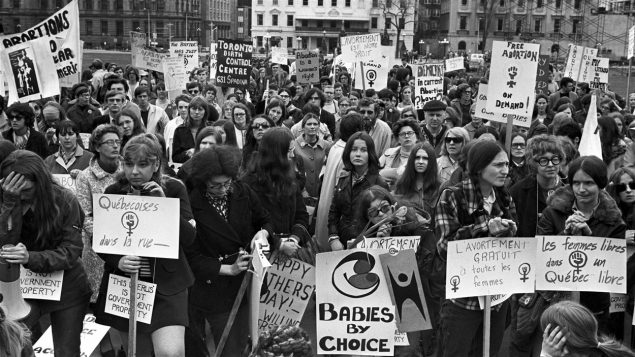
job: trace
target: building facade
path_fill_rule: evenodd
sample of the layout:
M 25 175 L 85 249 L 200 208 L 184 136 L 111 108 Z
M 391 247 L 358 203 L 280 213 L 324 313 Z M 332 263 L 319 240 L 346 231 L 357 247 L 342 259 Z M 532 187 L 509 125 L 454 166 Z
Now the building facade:
M 210 12 L 212 24 L 212 39 L 215 41 L 221 38 L 232 38 L 236 33 L 236 14 L 237 0 L 205 0 L 210 2 Z

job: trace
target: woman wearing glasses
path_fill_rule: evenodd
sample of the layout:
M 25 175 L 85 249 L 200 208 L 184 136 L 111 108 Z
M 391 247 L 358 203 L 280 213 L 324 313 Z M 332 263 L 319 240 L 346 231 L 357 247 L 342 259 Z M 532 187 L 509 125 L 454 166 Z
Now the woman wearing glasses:
M 506 183 L 506 187 L 510 188 L 518 182 L 527 177 L 529 170 L 529 166 L 527 165 L 526 154 L 527 139 L 525 134 L 518 132 L 513 132 L 511 142 L 510 165 L 510 170 L 508 182 Z
M 270 128 L 275 127 L 274 121 L 269 117 L 265 115 L 258 115 L 253 118 L 246 132 L 246 142 L 243 148 L 242 153 L 241 172 L 248 168 L 253 155 L 259 150 L 260 143 L 264 135 Z
M 6 109 L 7 119 L 10 129 L 2 134 L 5 139 L 11 141 L 19 149 L 28 150 L 34 152 L 43 159 L 49 155 L 47 141 L 44 135 L 34 129 L 35 119 L 35 113 L 29 104 L 16 102 Z
M 207 125 L 207 121 L 211 119 L 208 111 L 209 107 L 202 97 L 194 97 L 188 105 L 188 114 L 183 124 L 176 129 L 174 134 L 173 149 L 173 153 L 172 158 L 174 162 L 183 163 L 190 159 L 193 155 L 195 151 L 195 139 L 199 132 Z
M 614 172 L 609 181 L 610 183 L 607 190 L 616 202 L 622 213 L 622 217 L 626 224 L 628 229 L 635 229 L 635 168 L 623 167 Z
M 379 163 L 382 168 L 380 174 L 386 183 L 392 186 L 396 183 L 403 173 L 410 154 L 413 148 L 420 139 L 420 132 L 418 123 L 412 119 L 399 119 L 392 127 L 393 138 L 399 145 L 395 147 L 387 149 L 379 159 Z
M 441 154 L 437 161 L 439 181 L 442 184 L 446 182 L 451 178 L 452 174 L 459 166 L 459 157 L 464 146 L 470 140 L 468 132 L 464 129 L 460 127 L 455 127 L 447 130 L 443 138 L 443 143 L 441 149 Z
M 469 84 L 463 83 L 457 86 L 456 93 L 455 92 L 456 97 L 451 101 L 450 106 L 454 108 L 457 112 L 461 121 L 461 126 L 464 126 L 468 124 L 472 121 L 471 111 L 470 110 L 473 103 L 472 94 L 472 89 Z

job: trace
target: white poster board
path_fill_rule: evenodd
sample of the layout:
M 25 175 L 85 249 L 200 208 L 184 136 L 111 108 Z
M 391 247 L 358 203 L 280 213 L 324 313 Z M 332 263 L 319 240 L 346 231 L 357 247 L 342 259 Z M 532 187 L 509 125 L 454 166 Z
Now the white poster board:
M 271 61 L 272 63 L 276 63 L 286 65 L 288 64 L 288 54 L 286 48 L 276 47 L 272 47 L 271 50 Z
M 188 76 L 183 65 L 183 58 L 172 56 L 164 59 L 163 64 L 164 78 L 166 89 L 170 98 L 175 98 L 185 90 L 188 82 Z
M 443 97 L 444 81 L 444 77 L 415 77 L 415 88 L 414 99 L 415 109 L 420 110 L 428 101 L 435 100 L 441 100 Z
M 133 63 L 133 66 L 139 68 L 160 72 L 163 72 L 163 63 L 164 59 L 168 57 L 168 53 L 160 53 L 156 51 L 147 49 L 138 49 L 138 54 L 136 57 L 136 62 Z
M 589 291 L 619 293 L 626 294 L 626 263 L 627 257 L 626 240 L 600 237 L 578 236 L 537 236 L 536 273 L 536 290 L 569 291 Z
M 420 236 L 394 236 L 396 237 L 367 238 L 363 240 L 358 244 L 358 248 L 362 248 L 377 249 L 394 255 L 398 252 L 404 250 L 411 249 L 416 252 L 420 243 Z
M 496 113 L 513 114 L 521 116 L 531 116 L 533 111 L 537 68 L 539 59 L 540 44 L 505 41 L 493 41 L 491 68 L 496 69 L 490 72 L 486 107 L 488 111 Z
M 70 174 L 53 174 L 53 179 L 59 184 L 63 187 L 68 189 L 75 193 L 76 191 L 76 180 L 72 178 Z
M 495 113 L 490 111 L 486 108 L 488 99 L 487 92 L 488 84 L 484 84 L 480 83 L 479 86 L 478 96 L 477 97 L 475 111 L 475 116 L 484 119 L 491 121 L 503 123 L 507 123 L 508 116 L 512 116 L 513 124 L 514 125 L 520 126 L 528 128 L 531 123 L 531 116 L 522 116 L 514 114 L 501 113 Z
M 179 251 L 179 235 L 180 203 L 178 198 L 152 197 L 146 196 L 93 194 L 93 213 L 94 217 L 93 236 L 93 250 L 98 253 L 177 259 Z
M 260 305 L 261 288 L 268 270 L 271 266 L 271 264 L 265 255 L 260 245 L 256 244 L 252 257 L 253 275 L 251 280 L 250 297 L 249 303 L 250 307 L 250 333 L 252 342 L 252 346 L 256 346 L 259 339 L 259 325 L 260 311 L 261 303 Z
M 529 293 L 534 291 L 535 276 L 533 272 L 535 265 L 535 254 L 536 240 L 532 238 L 515 238 L 490 237 L 474 239 L 453 241 L 448 242 L 446 280 L 446 298 L 451 299 L 502 294 Z
M 307 84 L 315 83 L 319 82 L 319 63 L 320 65 L 319 56 L 319 52 L 316 50 L 304 50 L 296 52 L 296 61 L 294 62 L 296 65 L 296 76 L 298 83 Z
M 127 319 L 129 318 L 130 298 L 131 298 L 130 285 L 130 278 L 113 274 L 110 273 L 107 291 L 107 295 L 104 312 Z M 136 306 L 135 311 L 139 322 L 149 324 L 151 323 L 156 292 L 156 284 L 138 280 L 136 287 Z
M 353 70 L 352 77 L 357 83 L 362 77 L 361 69 L 359 65 L 359 61 L 369 61 L 373 59 L 377 59 L 382 58 L 382 53 L 380 35 L 378 32 L 373 34 L 369 34 L 341 37 L 341 51 L 342 61 L 348 63 L 353 63 Z
M 146 42 L 146 35 L 145 33 L 130 31 L 131 54 L 131 63 L 137 63 L 137 56 L 140 56 L 140 50 L 145 48 Z
M 32 299 L 45 300 L 60 301 L 64 274 L 63 270 L 50 273 L 36 273 L 28 269 L 21 265 L 20 278 L 20 284 L 22 295 L 25 299 Z
M 580 69 L 583 55 L 584 51 L 584 47 L 572 44 L 569 44 L 568 49 L 568 55 L 564 73 L 562 76 L 571 78 L 575 80 L 579 77 Z
M 629 29 L 628 34 L 628 49 L 627 54 L 628 52 L 627 58 L 630 59 L 635 55 L 635 25 Z
M 186 74 L 189 76 L 192 70 L 199 66 L 199 58 L 198 41 L 176 41 L 174 42 L 170 42 L 170 53 L 171 57 L 181 57 L 185 70 Z
M 216 75 L 217 63 L 217 43 L 215 42 L 211 42 L 210 47 L 209 68 L 209 78 L 211 79 L 215 79 Z
M 581 60 L 580 70 L 578 78 L 573 78 L 578 82 L 583 82 L 587 83 L 593 80 L 594 72 L 594 66 L 592 62 L 596 57 L 598 52 L 597 48 L 591 48 L 585 47 L 583 51 L 582 62 Z
M 355 87 L 363 90 L 370 89 L 374 89 L 378 91 L 384 88 L 386 88 L 387 84 L 389 68 L 389 59 L 385 57 L 381 57 L 370 61 L 360 61 L 359 64 L 362 75 L 362 79 L 355 82 Z
M 80 348 L 81 356 L 84 357 L 90 356 L 99 344 L 109 330 L 109 326 L 102 325 L 95 322 L 95 316 L 89 314 L 84 317 L 82 333 L 80 335 Z M 54 356 L 54 349 L 52 332 L 52 328 L 50 326 L 33 346 L 33 348 L 36 357 L 45 357 Z
M 464 69 L 464 59 L 461 55 L 457 57 L 451 58 L 445 60 L 445 72 L 448 72 L 460 70 Z

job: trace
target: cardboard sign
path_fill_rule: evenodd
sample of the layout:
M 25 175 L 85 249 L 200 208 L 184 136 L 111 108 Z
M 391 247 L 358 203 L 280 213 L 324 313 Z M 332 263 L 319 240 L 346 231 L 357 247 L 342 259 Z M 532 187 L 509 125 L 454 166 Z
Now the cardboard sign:
M 564 73 L 564 77 L 568 77 L 576 80 L 579 76 L 581 63 L 584 50 L 584 47 L 572 44 L 569 44 L 568 49 L 568 53 L 567 60 Z
M 492 59 L 491 68 L 497 69 L 490 72 L 486 109 L 491 112 L 503 114 L 512 114 L 529 117 L 532 115 L 535 96 L 534 92 L 539 56 L 540 44 L 505 41 L 494 41 L 492 49 Z
M 446 282 L 446 298 L 451 299 L 489 295 L 523 293 L 533 292 L 535 279 L 533 272 L 535 265 L 535 251 L 536 241 L 532 238 L 480 238 L 475 239 L 452 241 L 448 243 Z
M 160 53 L 154 50 L 146 49 L 137 49 L 138 55 L 134 58 L 137 60 L 133 64 L 134 67 L 160 72 L 163 72 L 163 61 L 168 57 L 168 53 Z
M 411 332 L 423 330 L 427 330 L 432 328 L 431 321 L 423 291 L 423 285 L 420 277 L 414 250 L 410 249 L 401 251 L 394 255 L 389 253 L 380 255 L 381 262 L 388 289 L 392 300 L 395 306 L 398 330 L 402 332 Z
M 416 252 L 420 243 L 420 236 L 402 236 L 400 237 L 391 237 L 371 238 L 367 238 L 361 241 L 357 247 L 367 249 L 365 248 L 382 250 L 390 254 L 396 254 L 400 251 L 411 249 Z
M 359 65 L 359 61 L 369 61 L 374 59 L 376 60 L 382 58 L 382 53 L 380 35 L 378 32 L 373 34 L 369 34 L 341 37 L 341 54 L 343 62 L 353 63 L 353 69 L 352 78 L 357 82 L 363 78 L 363 74 Z
M 461 56 L 457 57 L 451 58 L 445 60 L 445 72 L 450 72 L 464 69 L 464 58 Z
M 53 174 L 53 179 L 58 182 L 61 186 L 70 190 L 75 193 L 76 191 L 76 180 L 72 178 L 69 174 Z
M 536 279 L 536 290 L 573 291 L 594 291 L 599 292 L 626 293 L 626 263 L 627 257 L 626 240 L 600 237 L 576 236 L 537 236 Z
M 635 53 L 635 26 L 633 26 L 629 29 L 628 34 L 628 42 L 627 59 L 630 59 L 634 57 Z
M 513 294 L 498 294 L 496 295 L 491 295 L 490 298 L 490 306 L 493 307 L 502 303 L 509 299 L 512 295 Z M 478 296 L 478 301 L 480 310 L 485 308 L 485 297 L 483 296 Z
M 80 58 L 80 54 L 82 50 L 80 39 L 80 28 L 78 4 L 78 0 L 73 0 L 52 15 L 36 25 L 19 33 L 4 36 L 0 36 L 1 46 L 0 51 L 14 52 L 13 47 L 40 39 L 45 43 L 48 59 L 38 58 L 39 65 L 58 78 L 54 83 L 59 86 L 66 87 L 71 87 L 80 80 L 82 65 Z M 46 67 L 42 63 L 47 63 Z
M 20 277 L 20 283 L 22 295 L 25 299 L 32 299 L 45 300 L 60 301 L 64 272 L 63 270 L 50 273 L 36 273 L 21 266 Z
M 217 43 L 215 42 L 211 42 L 210 46 L 209 67 L 209 78 L 211 79 L 215 79 L 216 77 L 217 61 Z
M 286 48 L 276 47 L 272 47 L 271 50 L 271 61 L 272 63 L 276 63 L 286 65 L 288 64 L 288 54 Z
M 199 56 L 198 41 L 177 41 L 175 42 L 170 42 L 170 51 L 171 57 L 181 57 L 182 63 L 186 73 L 188 77 L 193 70 L 199 66 Z
M 95 316 L 88 314 L 84 318 L 82 331 L 80 335 L 80 352 L 82 357 L 90 356 L 109 330 L 109 326 L 102 325 L 95 322 Z M 52 332 L 52 328 L 50 326 L 33 346 L 33 349 L 36 357 L 41 357 L 54 356 L 54 349 Z
M 491 112 L 486 108 L 488 99 L 487 95 L 488 85 L 486 84 L 479 84 L 479 89 L 476 103 L 475 112 L 475 116 L 487 120 L 496 122 L 507 123 L 507 119 L 510 114 L 513 119 L 513 125 L 516 125 L 528 128 L 531 123 L 530 116 L 520 116 L 515 114 L 511 114 L 503 113 L 503 114 Z
M 299 83 L 310 84 L 319 82 L 319 67 L 320 63 L 319 58 L 319 53 L 317 50 L 313 51 L 309 50 L 305 50 L 301 51 L 296 51 L 296 77 Z
M 536 77 L 536 85 L 535 90 L 536 94 L 549 95 L 548 86 L 550 80 L 549 77 L 549 63 L 550 65 L 549 55 L 540 55 L 539 60 Z
M 605 87 L 608 82 L 609 70 L 609 58 L 601 58 L 595 57 L 591 62 L 591 73 L 589 85 L 593 89 L 601 88 Z
M 609 313 L 614 313 L 625 312 L 626 310 L 626 306 L 628 299 L 628 295 L 624 294 L 622 294 L 610 293 L 610 304 Z
M 218 40 L 217 53 L 217 65 L 216 84 L 224 86 L 238 88 L 244 88 L 248 86 L 250 79 L 251 69 L 251 62 L 253 47 L 252 42 L 224 39 Z
M 315 267 L 294 258 L 281 259 L 279 254 L 267 272 L 260 294 L 260 310 L 258 320 L 258 329 L 260 333 L 275 325 L 279 326 L 288 325 L 299 325 L 309 301 L 315 288 Z
M 137 63 L 137 56 L 140 56 L 140 50 L 145 48 L 146 42 L 146 35 L 145 33 L 130 31 L 131 54 L 131 63 Z
M 252 260 L 253 270 L 253 276 L 251 280 L 250 299 L 250 332 L 252 340 L 252 346 L 256 346 L 259 338 L 260 299 L 261 293 L 261 288 L 267 272 L 271 265 L 264 253 L 260 244 L 256 244 L 253 254 Z
M 55 72 L 49 69 L 54 68 L 55 64 L 50 54 L 49 41 L 44 38 L 36 39 L 12 46 L 6 49 L 0 49 L 0 60 L 6 72 L 9 86 L 9 97 L 13 100 L 23 103 L 27 103 L 31 101 L 60 94 L 60 84 L 58 76 Z
M 379 259 L 381 251 L 373 250 L 352 249 L 348 250 L 316 254 L 317 346 L 318 354 L 342 354 L 384 356 L 393 356 L 394 349 L 395 314 Z
M 179 250 L 179 228 L 180 206 L 179 199 L 175 198 L 123 195 L 93 194 L 93 203 L 94 224 L 93 231 L 93 250 L 98 253 L 177 259 Z
M 578 82 L 583 82 L 587 83 L 593 79 L 593 72 L 594 67 L 592 63 L 593 60 L 597 55 L 598 50 L 595 48 L 589 48 L 585 47 L 583 51 L 582 61 L 581 62 L 579 75 L 577 79 Z
M 107 292 L 107 297 L 104 312 L 127 319 L 129 318 L 130 298 L 131 294 L 130 289 L 130 279 L 126 277 L 113 274 L 110 274 Z M 156 293 L 156 284 L 138 280 L 136 287 L 136 313 L 138 321 L 147 324 L 151 323 L 155 297 Z
M 374 89 L 379 90 L 386 87 L 388 79 L 389 61 L 387 57 L 381 57 L 377 59 L 369 61 L 360 61 L 359 64 L 362 75 L 362 80 L 358 81 L 355 81 L 355 87 L 363 90 L 370 89 Z
M 443 62 L 436 64 L 428 64 L 417 66 L 417 77 L 443 77 L 445 70 Z
M 170 98 L 175 98 L 185 90 L 188 82 L 188 75 L 183 64 L 183 58 L 173 56 L 164 59 L 163 65 L 164 67 L 164 77 L 166 90 Z
M 444 81 L 443 77 L 417 77 L 415 80 L 415 95 L 414 99 L 415 109 L 423 109 L 423 107 L 428 101 L 435 100 L 441 100 L 443 97 Z

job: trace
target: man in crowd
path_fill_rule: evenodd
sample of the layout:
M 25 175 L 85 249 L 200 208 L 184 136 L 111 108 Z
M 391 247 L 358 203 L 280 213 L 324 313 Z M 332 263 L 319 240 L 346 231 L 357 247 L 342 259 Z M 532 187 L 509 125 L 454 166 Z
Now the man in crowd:
M 375 144 L 376 152 L 378 156 L 382 155 L 390 147 L 392 135 L 392 132 L 389 126 L 382 120 L 378 120 L 377 116 L 378 116 L 377 104 L 369 98 L 363 98 L 359 101 L 358 108 L 358 113 L 362 115 L 364 125 L 364 129 L 372 138 Z
M 163 134 L 165 128 L 169 120 L 169 118 L 165 111 L 156 105 L 150 104 L 149 99 L 150 91 L 148 87 L 142 86 L 135 89 L 135 97 L 141 112 L 141 117 L 148 133 Z
M 446 104 L 438 100 L 431 100 L 424 104 L 423 108 L 425 124 L 422 128 L 422 134 L 426 139 L 435 149 L 437 156 L 440 156 L 443 143 L 442 139 L 447 129 L 444 125 L 442 125 L 447 115 L 446 108 L 447 108 Z

